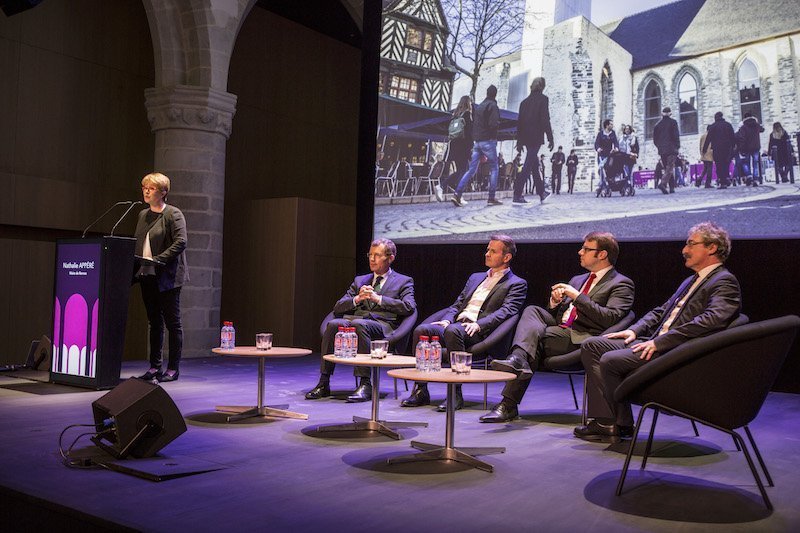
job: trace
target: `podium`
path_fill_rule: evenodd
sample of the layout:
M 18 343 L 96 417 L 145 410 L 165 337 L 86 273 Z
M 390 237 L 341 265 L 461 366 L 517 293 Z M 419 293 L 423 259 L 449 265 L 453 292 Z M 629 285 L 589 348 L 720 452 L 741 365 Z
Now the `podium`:
M 119 382 L 127 317 L 129 294 L 134 265 L 135 239 L 126 237 L 102 237 L 83 239 L 58 239 L 56 245 L 53 327 L 53 347 L 50 374 L 51 382 L 79 386 L 98 390 L 113 388 Z

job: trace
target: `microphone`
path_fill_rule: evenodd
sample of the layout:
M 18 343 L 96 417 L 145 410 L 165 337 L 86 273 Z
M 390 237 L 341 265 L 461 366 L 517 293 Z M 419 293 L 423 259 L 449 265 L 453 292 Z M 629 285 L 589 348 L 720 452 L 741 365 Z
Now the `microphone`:
M 113 236 L 115 231 L 117 227 L 121 222 L 135 206 L 144 203 L 140 201 L 137 201 L 133 202 L 127 202 L 131 204 L 128 208 L 118 220 L 111 230 L 110 236 Z
M 102 219 L 112 210 L 116 207 L 120 205 L 127 204 L 132 204 L 132 201 L 121 201 L 114 204 L 109 208 L 95 220 L 85 228 L 82 234 L 81 238 L 85 238 L 86 234 L 90 228 L 94 226 L 98 222 Z

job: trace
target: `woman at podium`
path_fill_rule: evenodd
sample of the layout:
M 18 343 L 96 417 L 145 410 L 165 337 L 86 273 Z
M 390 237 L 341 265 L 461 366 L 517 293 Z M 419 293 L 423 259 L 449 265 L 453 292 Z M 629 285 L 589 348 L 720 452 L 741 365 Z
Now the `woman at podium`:
M 139 379 L 163 382 L 174 381 L 179 378 L 179 365 L 182 351 L 183 337 L 180 309 L 180 296 L 181 288 L 188 278 L 185 256 L 187 237 L 185 218 L 180 210 L 166 202 L 170 187 L 170 178 L 160 173 L 151 173 L 142 178 L 141 185 L 144 202 L 149 206 L 139 213 L 135 232 L 137 264 L 135 278 L 140 283 L 142 296 L 150 328 L 149 340 L 150 354 L 150 368 Z M 163 370 L 162 346 L 165 326 L 169 334 L 169 353 L 167 369 Z

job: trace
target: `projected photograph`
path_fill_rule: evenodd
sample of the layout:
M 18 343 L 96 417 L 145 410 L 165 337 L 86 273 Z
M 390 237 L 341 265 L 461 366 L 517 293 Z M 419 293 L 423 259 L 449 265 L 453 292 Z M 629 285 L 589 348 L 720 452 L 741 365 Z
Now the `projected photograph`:
M 800 238 L 800 194 L 797 157 L 800 146 L 800 107 L 795 76 L 800 30 L 800 2 L 737 3 L 740 12 L 730 16 L 724 0 L 645 1 L 625 4 L 600 0 L 384 0 L 374 189 L 375 237 L 387 237 L 399 242 L 484 242 L 492 232 L 505 232 L 521 242 L 575 241 L 591 230 L 613 231 L 620 240 L 681 240 L 690 224 L 711 219 L 723 225 L 737 238 Z

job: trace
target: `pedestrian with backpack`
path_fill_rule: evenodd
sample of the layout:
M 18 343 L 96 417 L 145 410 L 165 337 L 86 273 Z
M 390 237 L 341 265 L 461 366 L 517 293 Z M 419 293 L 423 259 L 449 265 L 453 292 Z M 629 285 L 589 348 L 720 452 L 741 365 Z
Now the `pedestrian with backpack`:
M 445 168 L 449 172 L 453 163 L 456 170 L 442 179 L 440 186 L 433 188 L 438 201 L 443 201 L 445 192 L 450 188 L 454 190 L 458 180 L 465 174 L 467 170 L 473 143 L 472 135 L 473 113 L 473 104 L 469 95 L 463 95 L 460 100 L 458 105 L 453 112 L 448 128 L 449 146 Z

